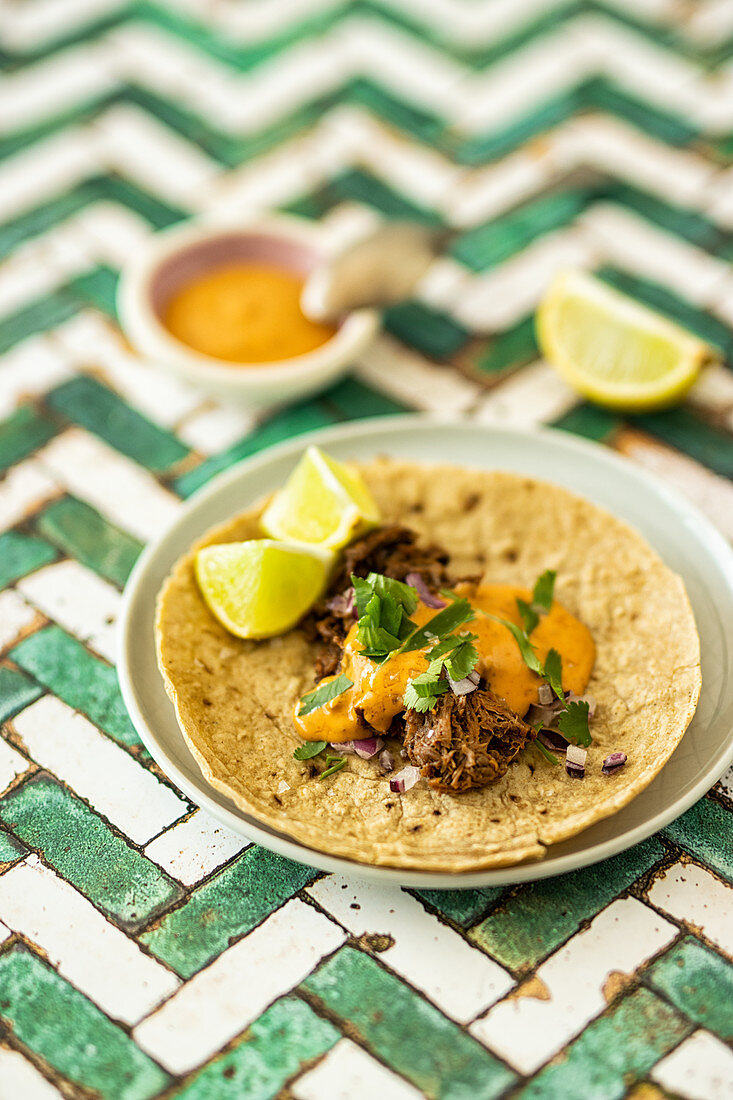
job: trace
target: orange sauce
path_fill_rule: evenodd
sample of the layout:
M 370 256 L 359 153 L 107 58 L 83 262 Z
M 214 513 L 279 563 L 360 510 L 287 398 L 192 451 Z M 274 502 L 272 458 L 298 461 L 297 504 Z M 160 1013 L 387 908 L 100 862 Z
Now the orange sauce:
M 346 638 L 340 671 L 353 681 L 352 687 L 322 707 L 303 717 L 294 716 L 296 731 L 305 740 L 345 741 L 371 736 L 368 727 L 386 733 L 394 717 L 404 709 L 402 701 L 408 680 L 428 670 L 424 650 L 400 654 L 377 665 L 361 653 L 355 623 Z M 538 702 L 538 689 L 542 680 L 526 666 L 515 639 L 505 626 L 479 614 L 458 633 L 477 633 L 478 670 L 494 692 L 518 715 L 523 716 L 531 704 Z M 589 680 L 595 658 L 595 646 L 587 627 L 555 601 L 549 613 L 542 617 L 530 638 L 540 660 L 544 662 L 550 648 L 558 649 L 562 657 L 562 685 L 564 690 L 582 694 Z M 530 591 L 515 586 L 459 584 L 455 594 L 468 598 L 474 607 L 521 625 L 515 599 L 532 600 Z M 421 627 L 437 612 L 420 603 L 411 618 Z
M 196 351 L 225 362 L 255 364 L 284 360 L 302 355 L 319 347 L 330 339 L 336 331 L 333 326 L 312 321 L 305 316 L 299 306 L 304 280 L 293 272 L 266 264 L 238 263 L 214 268 L 178 289 L 167 304 L 162 320 L 164 325 L 173 336 Z

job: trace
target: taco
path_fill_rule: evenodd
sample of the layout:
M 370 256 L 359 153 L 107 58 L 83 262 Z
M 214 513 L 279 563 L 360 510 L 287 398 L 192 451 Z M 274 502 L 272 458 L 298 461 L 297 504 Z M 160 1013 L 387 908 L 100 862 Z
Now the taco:
M 316 850 L 376 865 L 439 871 L 475 870 L 542 858 L 547 848 L 620 809 L 646 787 L 672 754 L 693 716 L 701 687 L 699 639 L 685 587 L 638 533 L 600 508 L 556 485 L 516 474 L 381 459 L 358 467 L 381 511 L 382 525 L 347 547 L 326 595 L 297 629 L 264 641 L 234 638 L 212 615 L 195 583 L 195 555 L 202 546 L 258 538 L 264 502 L 210 532 L 179 561 L 159 595 L 156 634 L 160 668 L 185 739 L 208 781 L 255 819 Z M 371 595 L 360 584 L 385 592 L 390 588 L 387 577 L 407 591 L 400 636 L 415 639 L 424 627 L 423 647 L 405 645 L 363 670 L 367 622 L 355 621 L 355 594 L 363 610 Z M 463 601 L 474 611 L 447 640 L 429 625 Z M 299 718 L 303 700 L 342 676 L 352 686 Z M 320 737 L 333 755 L 296 759 L 298 747 Z M 480 660 L 466 671 L 460 634 L 470 633 Z M 554 579 L 554 592 L 544 604 L 536 578 Z M 399 702 L 407 682 L 426 704 Z M 592 715 L 590 745 L 580 736 L 586 716 Z M 527 638 L 544 675 L 533 671 Z M 552 651 L 558 652 L 557 677 L 551 676 Z M 377 689 L 368 709 L 364 686 Z

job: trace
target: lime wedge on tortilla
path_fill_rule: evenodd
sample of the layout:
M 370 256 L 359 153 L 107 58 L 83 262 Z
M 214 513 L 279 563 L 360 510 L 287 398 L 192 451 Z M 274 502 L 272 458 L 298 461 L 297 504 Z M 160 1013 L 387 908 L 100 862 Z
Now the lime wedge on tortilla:
M 693 334 L 642 304 L 583 271 L 568 271 L 556 277 L 540 303 L 536 320 L 538 340 L 543 354 L 573 388 L 598 404 L 631 412 L 663 408 L 679 401 L 696 380 L 703 364 L 714 357 L 711 348 Z
M 319 597 L 324 589 L 333 561 L 333 554 L 317 548 L 263 539 L 206 546 L 197 553 L 195 563 L 196 578 L 202 595 L 211 611 L 227 630 L 240 638 L 264 638 L 284 633 L 293 627 Z
M 281 490 L 277 492 L 261 518 L 263 530 L 273 538 L 306 543 L 330 549 L 339 549 L 366 530 L 379 522 L 380 516 L 376 503 L 358 471 L 332 458 L 315 446 L 309 446 Z

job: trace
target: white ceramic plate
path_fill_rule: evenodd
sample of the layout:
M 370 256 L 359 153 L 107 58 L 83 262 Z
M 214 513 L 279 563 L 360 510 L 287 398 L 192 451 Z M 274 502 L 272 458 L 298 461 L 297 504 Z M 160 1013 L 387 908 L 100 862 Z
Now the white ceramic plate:
M 651 835 L 689 808 L 720 777 L 733 755 L 733 550 L 698 511 L 627 461 L 605 449 L 562 432 L 543 430 L 527 432 L 462 423 L 445 423 L 416 415 L 357 422 L 304 436 L 275 447 L 226 471 L 192 498 L 168 533 L 144 552 L 127 585 L 122 616 L 119 673 L 124 699 L 139 735 L 158 764 L 189 798 L 231 829 L 285 856 L 326 870 L 403 885 L 440 888 L 473 887 L 527 881 L 577 869 L 613 855 Z M 185 744 L 157 667 L 153 627 L 156 595 L 173 564 L 203 532 L 280 486 L 305 446 L 316 441 L 337 458 L 367 460 L 382 454 L 419 461 L 441 461 L 483 468 L 501 468 L 537 476 L 567 487 L 629 522 L 641 532 L 672 569 L 683 576 L 692 603 L 702 643 L 703 686 L 698 710 L 678 749 L 653 783 L 625 808 L 574 837 L 552 847 L 543 861 L 494 870 L 454 874 L 430 873 L 370 866 L 323 854 L 255 821 L 207 783 Z

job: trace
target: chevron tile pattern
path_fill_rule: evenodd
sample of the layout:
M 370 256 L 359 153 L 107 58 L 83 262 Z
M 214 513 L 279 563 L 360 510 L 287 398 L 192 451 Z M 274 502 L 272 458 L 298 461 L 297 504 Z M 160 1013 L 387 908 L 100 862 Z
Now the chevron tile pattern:
M 300 432 L 354 418 L 423 408 L 494 424 L 553 424 L 613 447 L 690 497 L 733 539 L 733 1 L 724 0 L 5 0 L 0 15 L 0 1100 L 154 1100 L 266 1100 L 500 1100 L 726 1099 L 733 1080 L 733 776 L 662 833 L 598 867 L 532 885 L 458 892 L 392 890 L 316 873 L 230 835 L 174 789 L 143 750 L 122 704 L 114 668 L 120 591 L 141 549 L 173 519 L 185 497 L 235 461 Z M 118 270 L 154 230 L 211 210 L 237 215 L 274 207 L 320 219 L 337 240 L 357 223 L 404 216 L 453 230 L 451 249 L 428 271 L 413 300 L 387 311 L 383 336 L 346 381 L 298 406 L 255 414 L 226 406 L 136 360 L 117 327 L 114 300 Z M 579 264 L 693 329 L 719 349 L 722 357 L 680 408 L 627 420 L 581 402 L 538 355 L 531 314 L 552 273 Z

